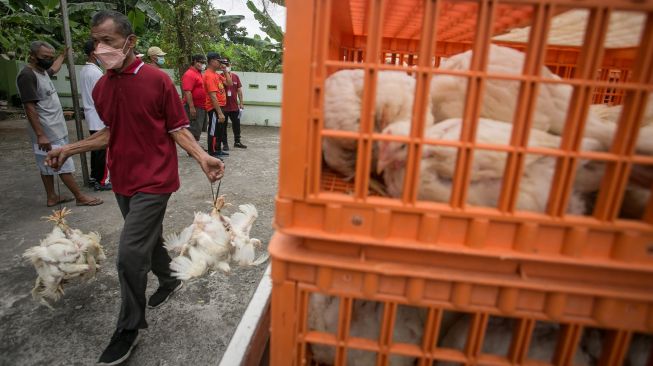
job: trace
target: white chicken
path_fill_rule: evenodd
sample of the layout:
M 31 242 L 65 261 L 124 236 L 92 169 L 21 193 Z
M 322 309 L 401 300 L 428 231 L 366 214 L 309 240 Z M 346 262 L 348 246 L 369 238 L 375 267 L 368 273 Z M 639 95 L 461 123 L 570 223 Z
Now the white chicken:
M 651 190 L 653 178 L 653 167 L 633 164 L 629 183 L 626 187 L 620 212 L 620 217 L 632 219 L 641 219 L 651 196 Z M 647 155 L 653 155 L 653 117 L 653 101 L 649 101 L 645 109 L 640 126 L 638 141 L 648 141 L 648 144 L 639 144 L 636 148 L 636 153 Z M 593 113 L 604 123 L 608 125 L 616 125 L 621 115 L 623 109 L 622 105 L 610 106 L 599 104 L 590 106 Z
M 352 307 L 352 314 L 349 329 L 349 336 L 374 340 L 379 340 L 380 330 L 383 314 L 383 305 L 377 302 L 362 300 L 354 300 Z M 327 296 L 319 293 L 314 293 L 310 295 L 308 314 L 308 329 L 326 333 L 337 334 L 338 326 L 340 301 L 338 297 Z M 394 325 L 393 342 L 413 344 L 419 345 L 422 339 L 423 327 L 426 317 L 426 309 L 404 306 L 398 306 Z M 347 349 L 347 364 L 364 366 L 376 365 L 376 353 L 353 349 Z M 326 365 L 333 365 L 335 358 L 335 348 L 330 346 L 311 344 L 312 359 L 319 364 Z M 414 366 L 415 359 L 408 357 L 390 357 L 389 366 Z
M 329 76 L 325 82 L 324 117 L 324 129 L 359 132 L 364 84 L 364 70 L 340 70 Z M 374 131 L 379 132 L 395 120 L 411 120 L 416 82 L 414 78 L 403 72 L 389 71 L 379 71 L 377 79 Z M 356 140 L 348 139 L 324 138 L 323 143 L 323 154 L 326 164 L 349 179 L 355 175 L 356 153 L 357 144 Z M 433 120 L 429 108 L 426 114 L 426 125 L 432 124 Z M 375 160 L 373 156 L 373 165 Z
M 198 212 L 195 215 L 191 230 L 184 229 L 181 235 L 176 239 L 172 236 L 166 236 L 165 241 L 165 248 L 172 251 L 179 251 L 179 256 L 173 258 L 170 264 L 174 276 L 182 280 L 186 280 L 203 275 L 208 269 L 219 269 L 229 273 L 230 269 L 228 262 L 230 253 L 229 234 L 219 220 L 209 214 Z
M 64 293 L 63 284 L 68 280 L 82 275 L 85 279 L 92 279 L 99 268 L 100 263 L 107 259 L 100 242 L 101 238 L 99 234 L 95 232 L 86 234 L 77 229 L 70 228 L 64 218 L 72 211 L 64 207 L 63 209 L 54 211 L 51 216 L 45 218 L 56 223 L 53 229 L 41 242 L 39 246 L 31 247 L 24 252 L 23 257 L 30 260 L 38 274 L 32 293 L 33 298 L 51 309 L 52 305 L 48 300 L 55 302 L 59 300 Z
M 180 252 L 178 256 L 172 259 L 170 266 L 173 276 L 183 280 L 188 280 L 201 276 L 210 270 L 216 269 L 227 273 L 231 270 L 230 261 L 234 260 L 240 265 L 259 265 L 267 260 L 267 253 L 254 260 L 255 246 L 261 246 L 260 240 L 248 237 L 251 227 L 258 215 L 256 208 L 250 204 L 240 206 L 240 211 L 227 218 L 221 214 L 221 209 L 227 205 L 224 196 L 218 196 L 213 204 L 213 208 L 210 214 L 199 212 L 195 213 L 194 221 L 179 234 L 172 233 L 164 236 L 164 245 L 166 249 L 175 252 Z
M 250 204 L 239 205 L 239 211 L 231 215 L 229 219 L 229 224 L 231 228 L 231 242 L 234 250 L 232 259 L 240 265 L 258 265 L 268 259 L 266 254 L 255 260 L 255 247 L 262 247 L 261 240 L 254 238 L 250 238 L 250 233 L 253 223 L 258 218 L 258 213 L 254 205 Z
M 537 98 L 536 108 L 533 114 L 533 128 L 558 135 L 562 134 L 573 89 L 570 85 L 558 83 L 540 83 Z M 467 89 L 467 79 L 456 76 L 439 74 L 434 76 L 431 83 L 431 100 L 433 114 L 436 122 L 451 118 L 462 117 Z M 520 85 L 519 81 L 492 78 L 486 80 L 480 113 L 480 117 L 512 123 L 518 100 Z M 506 47 L 490 45 L 487 67 L 488 73 L 499 74 L 521 74 L 525 58 L 525 53 Z M 603 123 L 590 108 L 583 135 L 598 140 L 606 151 L 610 146 L 617 125 Z M 441 70 L 453 70 L 460 71 L 469 69 L 473 52 L 471 50 L 453 56 L 445 61 L 440 67 Z M 650 149 L 651 132 L 642 131 L 637 143 L 637 150 Z M 554 74 L 546 67 L 542 67 L 540 75 L 544 78 L 560 80 L 558 76 Z
M 506 356 L 510 350 L 514 329 L 516 322 L 508 318 L 489 317 L 483 341 L 481 353 Z M 531 335 L 530 346 L 527 355 L 527 359 L 549 362 L 553 361 L 559 334 L 559 325 L 555 323 L 547 323 L 537 322 Z M 471 324 L 472 316 L 466 314 L 459 317 L 457 321 L 448 329 L 443 339 L 438 343 L 438 347 L 451 349 L 464 350 Z M 580 347 L 574 357 L 573 365 L 591 365 L 592 357 Z M 439 360 L 438 365 L 458 365 L 458 363 L 451 363 Z
M 653 132 L 653 100 L 649 96 L 649 101 L 646 105 L 640 123 L 640 127 L 638 135 L 638 139 L 636 144 L 635 149 L 638 154 L 649 155 L 653 155 Z M 622 113 L 623 109 L 623 105 L 617 105 L 611 106 L 602 104 L 590 105 L 590 112 L 600 121 L 607 125 L 614 132 L 616 132 L 617 124 Z
M 427 145 L 423 148 L 420 165 L 420 179 L 417 199 L 441 202 L 449 202 L 453 176 L 455 172 L 457 153 L 455 148 L 435 145 Z M 497 207 L 506 161 L 506 153 L 487 150 L 476 150 L 474 155 L 467 201 L 471 205 L 490 207 Z M 546 209 L 550 184 L 554 174 L 556 161 L 554 157 L 539 155 L 526 155 L 523 175 L 520 180 L 517 209 L 542 212 Z M 393 197 L 401 196 L 407 156 L 406 145 L 399 142 L 384 141 L 380 143 L 377 171 L 382 172 L 388 193 Z M 579 169 L 583 169 L 574 185 L 574 192 L 571 197 L 568 212 L 579 215 L 587 210 L 581 194 L 598 190 L 603 172 L 602 167 L 581 162 Z M 509 144 L 511 133 L 510 125 L 489 119 L 480 119 L 477 130 L 476 140 L 483 143 L 500 144 Z M 461 118 L 452 118 L 428 127 L 424 133 L 424 137 L 433 140 L 459 140 L 462 123 Z M 557 148 L 560 144 L 560 137 L 534 129 L 529 136 L 529 147 Z M 411 123 L 404 121 L 395 123 L 385 129 L 384 133 L 399 135 L 408 135 Z M 601 144 L 595 140 L 587 138 L 582 141 L 583 149 L 595 151 L 601 149 Z

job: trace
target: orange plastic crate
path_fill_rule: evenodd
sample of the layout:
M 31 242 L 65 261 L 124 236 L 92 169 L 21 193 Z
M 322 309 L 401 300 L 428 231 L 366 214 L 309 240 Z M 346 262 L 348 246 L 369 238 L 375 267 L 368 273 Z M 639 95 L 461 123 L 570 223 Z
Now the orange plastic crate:
M 652 167 L 653 157 L 635 154 L 633 146 L 641 113 L 653 88 L 653 3 L 645 2 L 600 0 L 581 4 L 591 11 L 584 46 L 578 49 L 546 46 L 546 20 L 566 10 L 571 3 L 549 0 L 521 0 L 498 4 L 490 1 L 400 1 L 288 0 L 287 5 L 287 31 L 285 41 L 284 77 L 279 184 L 276 202 L 275 227 L 282 233 L 298 236 L 387 247 L 403 247 L 428 251 L 437 248 L 503 257 L 569 260 L 600 266 L 631 266 L 642 269 L 653 265 L 653 200 L 649 200 L 643 215 L 636 219 L 619 218 L 620 207 L 632 167 L 636 165 Z M 479 57 L 472 70 L 455 74 L 481 86 L 469 89 L 464 112 L 466 132 L 460 141 L 450 143 L 459 152 L 450 202 L 430 202 L 417 200 L 417 155 L 424 144 L 421 127 L 431 78 L 438 73 L 438 58 L 471 49 L 483 56 L 493 37 L 514 27 L 528 25 L 533 27 L 529 44 L 513 45 L 523 49 L 530 58 L 529 68 L 521 75 L 491 75 L 483 71 L 484 57 Z M 410 72 L 416 79 L 412 134 L 405 140 L 410 150 L 402 197 L 383 198 L 369 189 L 373 143 L 388 138 L 373 131 L 373 111 L 376 76 L 381 69 Z M 531 149 L 523 142 L 530 125 L 529 88 L 544 82 L 535 70 L 547 63 L 555 73 L 567 73 L 574 90 L 560 149 Z M 501 148 L 482 146 L 473 140 L 479 111 L 476 107 L 484 80 L 500 77 L 521 83 L 522 89 L 511 144 Z M 362 69 L 365 75 L 360 132 L 327 131 L 323 127 L 324 80 L 333 72 L 342 69 Z M 467 184 L 475 150 L 481 147 L 505 152 L 508 162 L 497 207 L 479 207 L 466 204 Z M 524 157 L 529 154 L 541 154 L 554 157 L 557 162 L 546 211 L 542 213 L 519 211 L 514 206 Z M 608 95 L 612 104 L 624 104 L 624 111 L 611 150 L 600 153 L 579 151 L 577 136 L 583 128 L 582 119 L 593 100 Z M 606 171 L 591 214 L 587 216 L 565 214 L 575 175 L 574 168 L 583 158 L 605 163 Z M 600 20 L 614 8 L 646 13 L 645 29 L 638 47 L 627 49 L 604 49 L 599 35 L 606 33 L 607 22 Z M 322 141 L 325 137 L 354 139 L 358 142 L 356 176 L 350 180 L 335 176 L 322 162 Z M 628 79 L 620 77 L 614 92 L 615 83 L 602 80 L 615 74 L 609 70 L 625 70 Z M 468 18 L 459 30 L 451 22 Z M 402 60 L 403 65 L 388 65 L 393 60 Z M 458 33 L 440 33 L 456 28 Z
M 380 248 L 373 246 L 294 237 L 275 233 L 268 247 L 272 257 L 271 350 L 270 365 L 316 365 L 314 354 L 319 346 L 331 351 L 333 365 L 388 365 L 398 358 L 411 365 L 435 365 L 434 361 L 471 365 L 571 365 L 592 334 L 600 334 L 598 346 L 592 352 L 598 365 L 621 365 L 635 356 L 653 361 L 650 357 L 653 331 L 653 270 L 632 270 L 628 267 L 602 268 L 580 264 L 576 261 L 548 261 L 541 258 L 524 259 L 510 258 L 501 259 L 462 252 L 430 252 L 401 248 Z M 330 309 L 308 305 L 315 294 L 333 297 L 339 302 Z M 331 320 L 334 326 L 320 329 L 310 319 L 317 317 Z M 360 317 L 369 316 L 370 309 L 376 312 L 379 321 L 360 324 Z M 406 340 L 393 331 L 409 326 L 414 334 Z M 542 338 L 538 330 L 543 323 L 556 334 Z M 458 326 L 462 316 L 469 318 L 467 328 Z M 546 350 L 536 359 L 532 348 Z M 405 316 L 407 311 L 422 314 L 419 318 Z M 358 352 L 355 360 L 348 359 L 349 352 Z M 364 310 L 353 310 L 364 301 Z M 462 333 L 452 335 L 454 326 Z

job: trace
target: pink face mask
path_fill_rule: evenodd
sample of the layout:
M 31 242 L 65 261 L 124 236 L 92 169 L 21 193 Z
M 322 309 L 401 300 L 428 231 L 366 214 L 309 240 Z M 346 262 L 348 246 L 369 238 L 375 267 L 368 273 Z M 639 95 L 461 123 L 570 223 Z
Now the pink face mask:
M 115 69 L 119 68 L 123 65 L 126 55 L 123 51 L 124 48 L 127 44 L 128 38 L 122 48 L 114 48 L 108 45 L 103 43 L 99 43 L 95 50 L 95 55 L 106 69 Z M 126 50 L 129 51 L 129 48 Z

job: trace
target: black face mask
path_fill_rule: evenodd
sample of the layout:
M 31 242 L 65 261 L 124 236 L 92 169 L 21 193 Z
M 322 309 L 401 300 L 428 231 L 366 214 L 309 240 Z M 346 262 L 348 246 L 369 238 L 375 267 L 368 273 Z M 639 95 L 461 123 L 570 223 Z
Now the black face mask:
M 47 70 L 53 65 L 54 61 L 55 60 L 49 59 L 41 59 L 37 57 L 36 58 L 36 64 L 41 68 L 45 70 Z

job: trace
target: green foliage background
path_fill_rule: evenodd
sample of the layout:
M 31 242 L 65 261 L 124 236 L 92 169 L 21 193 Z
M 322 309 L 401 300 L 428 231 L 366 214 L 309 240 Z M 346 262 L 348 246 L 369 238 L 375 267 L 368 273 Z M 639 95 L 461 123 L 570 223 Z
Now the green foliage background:
M 76 63 L 83 63 L 82 45 L 90 37 L 90 21 L 93 14 L 101 9 L 114 9 L 128 16 L 139 39 L 136 50 L 144 54 L 150 46 L 160 46 L 166 53 L 166 67 L 174 68 L 179 75 L 186 69 L 193 54 L 205 54 L 210 51 L 215 51 L 231 59 L 234 69 L 242 71 L 281 72 L 283 31 L 270 17 L 267 10 L 271 3 L 283 6 L 283 0 L 259 0 L 258 4 L 248 0 L 247 5 L 267 35 L 264 39 L 257 35 L 249 37 L 245 28 L 239 25 L 245 16 L 227 13 L 223 10 L 214 8 L 210 0 L 117 0 L 95 1 L 69 0 L 68 9 Z M 59 0 L 0 0 L 0 57 L 27 60 L 30 42 L 34 40 L 45 40 L 61 51 L 63 47 L 63 32 Z

